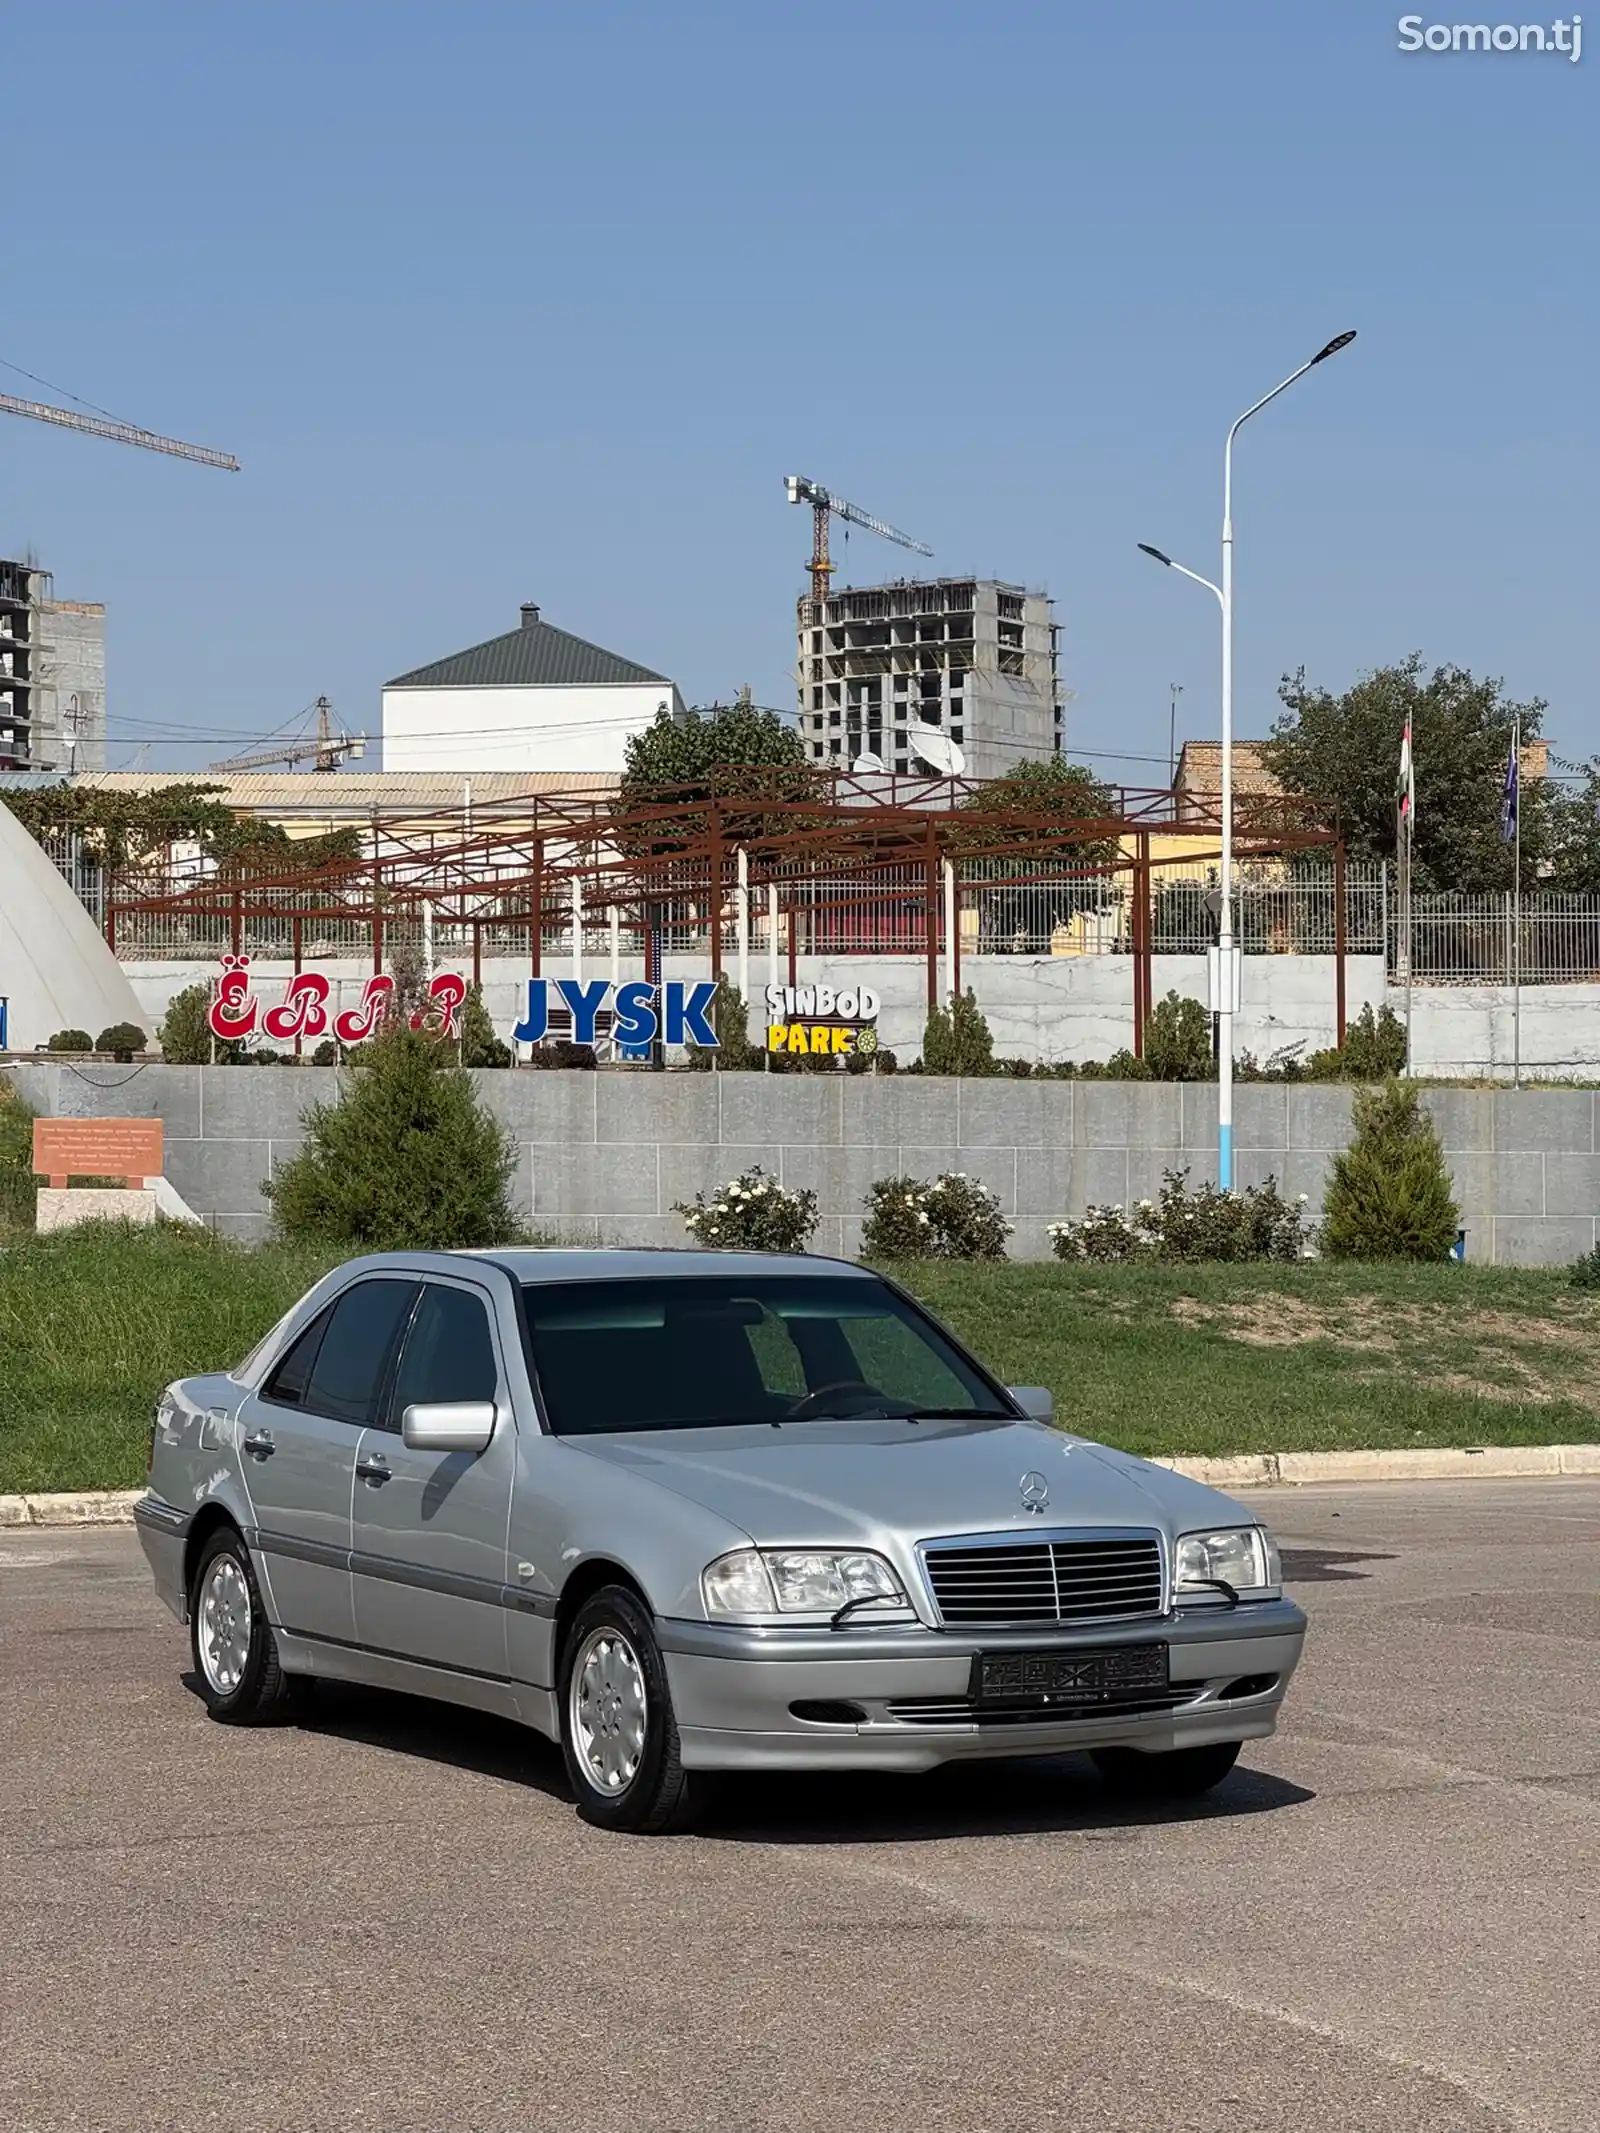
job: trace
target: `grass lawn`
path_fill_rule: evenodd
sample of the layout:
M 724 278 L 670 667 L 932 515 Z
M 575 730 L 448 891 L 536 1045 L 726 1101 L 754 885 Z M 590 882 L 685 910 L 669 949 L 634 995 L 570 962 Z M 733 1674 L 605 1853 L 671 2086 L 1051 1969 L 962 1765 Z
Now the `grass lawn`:
M 995 1266 L 925 1265 L 900 1270 L 901 1278 L 1008 1382 L 1050 1385 L 1066 1425 L 1136 1451 L 1214 1454 L 1267 1450 L 1592 1441 L 1600 1434 L 1600 1301 L 1570 1287 L 1563 1274 L 1498 1269 L 1330 1266 L 1117 1268 L 1014 1263 Z M 21 1237 L 0 1254 L 0 1492 L 140 1485 L 154 1400 L 169 1379 L 235 1362 L 337 1256 L 284 1247 L 248 1252 L 196 1232 L 101 1227 L 41 1238 Z

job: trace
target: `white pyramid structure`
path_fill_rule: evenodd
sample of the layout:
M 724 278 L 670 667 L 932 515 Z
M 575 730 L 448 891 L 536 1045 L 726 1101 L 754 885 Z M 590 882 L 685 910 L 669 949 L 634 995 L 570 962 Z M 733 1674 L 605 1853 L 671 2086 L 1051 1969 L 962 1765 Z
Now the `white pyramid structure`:
M 127 978 L 73 889 L 9 809 L 0 803 L 0 996 L 7 998 L 7 1042 L 10 1050 L 40 1049 L 57 1030 L 76 1027 L 94 1037 L 113 1023 L 131 1022 L 150 1027 Z

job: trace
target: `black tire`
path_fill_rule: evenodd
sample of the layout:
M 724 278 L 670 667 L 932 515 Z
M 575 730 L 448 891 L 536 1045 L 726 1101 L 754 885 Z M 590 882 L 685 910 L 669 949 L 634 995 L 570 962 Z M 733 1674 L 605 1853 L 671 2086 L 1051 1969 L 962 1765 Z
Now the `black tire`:
M 580 1817 L 598 1827 L 628 1834 L 665 1834 L 688 1829 L 700 1804 L 703 1787 L 681 1764 L 678 1733 L 665 1668 L 650 1615 L 638 1596 L 628 1587 L 614 1585 L 600 1589 L 579 1607 L 563 1644 L 558 1681 L 562 1749 Z M 643 1736 L 634 1749 L 625 1715 L 610 1727 L 610 1744 L 621 1767 L 611 1788 L 596 1781 L 590 1757 L 606 1752 L 581 1736 L 582 1684 L 575 1698 L 574 1679 L 580 1663 L 599 1640 L 609 1639 L 621 1673 L 643 1686 Z M 603 1649 L 596 1653 L 597 1663 L 604 1663 Z M 608 1714 L 597 1713 L 604 1728 Z
M 1092 1751 L 1092 1758 L 1101 1775 L 1118 1790 L 1145 1799 L 1179 1799 L 1196 1797 L 1211 1790 L 1229 1775 L 1235 1764 L 1243 1743 L 1225 1742 L 1163 1752 L 1145 1752 L 1117 1746 Z
M 245 1542 L 235 1527 L 219 1527 L 206 1541 L 199 1556 L 189 1594 L 191 1650 L 200 1693 L 210 1716 L 221 1724 L 258 1725 L 282 1722 L 296 1702 L 297 1681 L 282 1670 L 277 1646 Z M 242 1665 L 224 1665 L 213 1633 L 217 1626 L 217 1609 L 232 1610 L 237 1625 L 240 1604 L 249 1610 Z M 223 1593 L 212 1590 L 219 1581 L 219 1564 Z

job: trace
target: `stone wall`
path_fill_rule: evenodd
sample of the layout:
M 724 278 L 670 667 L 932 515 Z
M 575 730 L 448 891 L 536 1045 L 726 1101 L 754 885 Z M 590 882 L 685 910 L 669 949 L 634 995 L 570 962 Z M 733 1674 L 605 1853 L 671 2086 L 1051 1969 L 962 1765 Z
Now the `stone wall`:
M 733 1074 L 480 1072 L 478 1087 L 518 1140 L 517 1201 L 534 1224 L 573 1239 L 664 1244 L 685 1241 L 674 1206 L 758 1161 L 786 1185 L 817 1190 L 823 1219 L 817 1250 L 853 1253 L 867 1186 L 882 1175 L 962 1170 L 992 1186 L 1015 1225 L 1014 1254 L 1044 1256 L 1047 1223 L 1097 1204 L 1156 1195 L 1165 1168 L 1189 1166 L 1193 1183 L 1214 1175 L 1216 1089 L 1206 1085 Z M 26 1066 L 14 1070 L 21 1093 L 39 1110 L 63 1116 L 160 1116 L 166 1124 L 168 1178 L 196 1211 L 228 1234 L 260 1239 L 269 1226 L 259 1186 L 300 1144 L 305 1106 L 336 1095 L 335 1070 L 103 1066 Z M 1561 1264 L 1594 1247 L 1600 1195 L 1595 1091 L 1432 1089 L 1425 1092 L 1450 1162 L 1472 1257 L 1521 1264 Z M 1236 1146 L 1239 1184 L 1274 1176 L 1318 1214 L 1330 1156 L 1349 1139 L 1349 1089 L 1252 1083 L 1237 1089 Z

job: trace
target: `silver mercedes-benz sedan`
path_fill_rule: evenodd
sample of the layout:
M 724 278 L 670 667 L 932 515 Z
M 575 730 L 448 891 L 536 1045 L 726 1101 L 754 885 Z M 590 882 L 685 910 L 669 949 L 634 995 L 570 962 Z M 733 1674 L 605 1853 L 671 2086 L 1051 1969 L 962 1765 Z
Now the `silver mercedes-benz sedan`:
M 1126 1790 L 1191 1795 L 1223 1779 L 1245 1740 L 1268 1735 L 1302 1647 L 1305 1617 L 1282 1593 L 1274 1541 L 1252 1516 L 1212 1490 L 1053 1426 L 1048 1392 L 1004 1388 L 906 1293 L 866 1267 L 816 1258 L 739 1253 L 602 1250 L 393 1254 L 355 1259 L 320 1281 L 234 1370 L 171 1385 L 155 1412 L 148 1490 L 135 1514 L 160 1596 L 190 1629 L 200 1692 L 219 1721 L 257 1724 L 290 1710 L 307 1676 L 372 1683 L 502 1714 L 560 1740 L 581 1814 L 611 1829 L 654 1832 L 687 1824 L 706 1773 L 759 1768 L 921 1770 L 955 1757 L 1089 1753 Z

